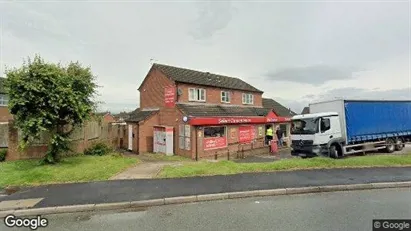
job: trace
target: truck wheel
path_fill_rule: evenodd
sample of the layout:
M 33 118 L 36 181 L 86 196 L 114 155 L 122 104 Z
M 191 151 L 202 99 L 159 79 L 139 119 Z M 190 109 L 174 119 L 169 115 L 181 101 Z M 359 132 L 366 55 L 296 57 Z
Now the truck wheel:
M 395 147 L 396 152 L 397 151 L 401 151 L 404 147 L 404 145 L 402 139 L 397 139 L 397 141 Z
M 339 158 L 339 152 L 337 147 L 335 146 L 337 145 L 331 145 L 329 149 L 329 157 L 336 159 Z
M 386 151 L 387 153 L 391 153 L 395 151 L 395 143 L 393 139 L 389 138 L 386 141 Z

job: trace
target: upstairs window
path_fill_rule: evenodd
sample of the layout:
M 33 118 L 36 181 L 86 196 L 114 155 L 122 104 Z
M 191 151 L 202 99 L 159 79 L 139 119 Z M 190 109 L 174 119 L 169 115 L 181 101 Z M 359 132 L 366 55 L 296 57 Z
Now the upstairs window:
M 253 94 L 243 93 L 242 96 L 242 103 L 245 104 L 253 104 Z
M 2 94 L 0 94 L 0 106 L 7 106 L 8 104 L 9 98 L 8 100 L 8 95 Z
M 230 95 L 228 91 L 221 91 L 221 102 L 226 103 L 230 103 Z
M 206 93 L 205 89 L 195 88 L 190 88 L 189 91 L 189 101 L 194 101 L 205 102 L 206 100 Z

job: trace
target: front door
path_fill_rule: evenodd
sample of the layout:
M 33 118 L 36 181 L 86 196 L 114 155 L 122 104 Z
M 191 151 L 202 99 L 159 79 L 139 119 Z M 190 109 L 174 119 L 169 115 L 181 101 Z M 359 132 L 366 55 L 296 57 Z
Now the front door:
M 131 150 L 132 152 L 133 148 L 133 127 L 130 123 L 128 126 L 128 150 Z

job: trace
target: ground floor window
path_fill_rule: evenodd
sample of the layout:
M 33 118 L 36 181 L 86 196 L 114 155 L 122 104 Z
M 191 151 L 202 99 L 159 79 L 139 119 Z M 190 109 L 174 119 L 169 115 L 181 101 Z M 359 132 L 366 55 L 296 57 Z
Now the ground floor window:
M 203 149 L 206 150 L 218 149 L 227 147 L 227 143 L 226 128 L 225 126 L 217 126 L 213 127 L 205 127 L 203 128 L 204 134 L 203 145 Z
M 217 137 L 225 137 L 226 133 L 226 127 L 224 126 L 218 126 L 214 127 L 204 127 L 204 138 Z

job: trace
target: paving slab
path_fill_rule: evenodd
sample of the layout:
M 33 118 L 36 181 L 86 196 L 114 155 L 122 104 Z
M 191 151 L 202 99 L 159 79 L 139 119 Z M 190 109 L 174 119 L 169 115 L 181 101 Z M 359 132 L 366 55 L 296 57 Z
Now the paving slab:
M 33 198 L 29 199 L 11 200 L 0 201 L 0 210 L 9 210 L 16 209 L 29 208 L 33 207 L 42 200 L 44 199 L 42 198 Z

